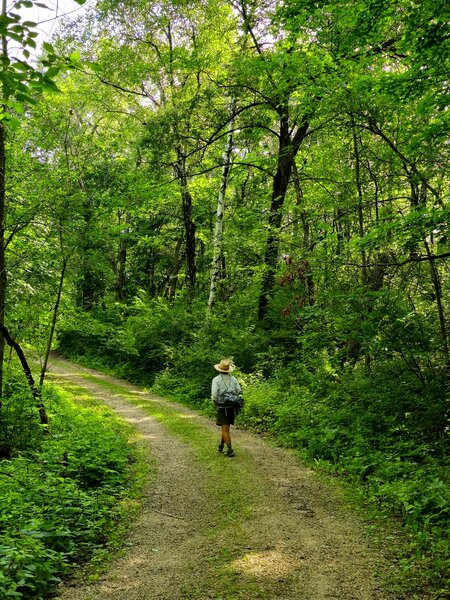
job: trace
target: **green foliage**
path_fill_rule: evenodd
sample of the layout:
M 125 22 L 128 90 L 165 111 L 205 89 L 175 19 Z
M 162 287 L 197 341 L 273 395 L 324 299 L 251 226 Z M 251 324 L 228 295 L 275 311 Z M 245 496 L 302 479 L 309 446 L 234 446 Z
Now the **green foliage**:
M 170 379 L 175 378 L 173 385 L 177 388 L 184 382 L 185 390 L 179 394 L 195 402 L 209 393 L 209 383 L 205 383 L 205 373 L 211 372 L 212 360 L 220 360 L 220 356 L 232 356 L 241 368 L 249 371 L 254 369 L 258 354 L 266 344 L 267 334 L 253 325 L 238 327 L 230 325 L 231 316 L 213 316 L 204 324 L 204 307 L 200 303 L 187 311 L 183 300 L 175 306 L 161 300 L 146 302 L 137 298 L 132 306 L 113 305 L 107 310 L 90 313 L 77 312 L 70 322 L 66 321 L 59 331 L 58 350 L 67 356 L 88 358 L 115 370 L 117 374 L 126 376 L 134 381 L 152 384 L 157 376 L 159 386 L 164 379 L 164 389 L 170 388 Z
M 19 544 L 17 538 L 3 539 L 0 548 L 0 590 L 3 598 L 33 598 L 37 600 L 43 599 L 50 587 L 56 584 L 61 580 L 55 575 L 64 571 L 67 565 L 61 553 L 49 549 L 40 541 L 38 532 L 24 532 Z
M 246 407 L 240 423 L 261 432 L 269 433 L 359 483 L 372 502 L 397 515 L 414 534 L 418 550 L 431 556 L 436 548 L 436 573 L 442 573 L 448 544 L 442 531 L 447 508 L 442 502 L 447 489 L 445 444 L 448 440 L 449 309 L 448 238 L 449 161 L 447 91 L 448 9 L 444 2 L 362 1 L 355 4 L 329 1 L 287 0 L 277 7 L 272 3 L 246 3 L 245 19 L 226 2 L 195 3 L 166 2 L 164 11 L 148 9 L 148 3 L 105 0 L 80 26 L 68 26 L 55 45 L 44 43 L 43 70 L 4 56 L 0 76 L 5 103 L 3 118 L 13 127 L 26 120 L 24 129 L 6 137 L 8 165 L 6 230 L 8 283 L 6 321 L 16 336 L 44 348 L 62 259 L 69 259 L 58 336 L 60 351 L 211 412 L 209 391 L 213 363 L 223 356 L 233 357 L 245 389 Z M 2 454 L 8 456 L 40 449 L 41 433 L 29 393 L 15 382 L 7 383 L 0 427 Z M 107 439 L 97 457 L 73 432 L 73 455 L 67 470 L 82 491 L 113 484 L 124 466 Z M 213 314 L 206 314 L 213 245 L 214 213 L 220 184 L 230 99 L 235 107 L 232 161 L 226 191 L 220 280 Z M 280 151 L 283 132 L 292 136 L 306 114 L 310 126 L 280 198 L 271 197 L 275 169 L 289 158 Z M 28 51 L 36 44 L 33 24 L 11 15 L 0 22 L 0 30 Z M 268 263 L 277 271 L 268 291 L 269 305 L 264 323 L 257 320 L 258 299 Z M 188 230 L 193 244 L 189 251 L 196 270 L 196 285 L 187 293 L 186 262 Z M 91 74 L 66 69 L 95 56 Z M 63 92 L 36 103 L 35 96 L 56 86 Z M 30 7 L 33 0 L 24 0 L 15 6 Z M 58 60 L 59 47 L 70 57 Z
M 127 440 L 128 430 L 104 407 L 98 407 L 86 398 L 78 397 L 76 403 L 55 388 L 46 388 L 45 401 L 50 413 L 50 435 L 42 438 L 39 446 L 30 443 L 25 453 L 21 447 L 14 448 L 14 457 L 0 462 L 0 595 L 5 598 L 32 598 L 36 600 L 46 597 L 48 592 L 73 565 L 92 556 L 96 549 L 106 541 L 109 533 L 125 510 L 122 502 L 130 491 L 133 451 Z M 14 399 L 19 398 L 16 389 Z
M 8 123 L 13 131 L 18 131 L 22 122 L 14 114 L 21 115 L 25 114 L 25 104 L 32 105 L 36 103 L 35 95 L 45 93 L 56 93 L 60 91 L 55 81 L 55 77 L 62 71 L 80 66 L 80 60 L 79 53 L 74 53 L 65 58 L 57 55 L 53 46 L 48 42 L 42 43 L 46 55 L 41 57 L 41 66 L 37 69 L 32 61 L 27 62 L 31 55 L 31 51 L 37 48 L 37 23 L 23 18 L 19 10 L 25 8 L 32 8 L 36 5 L 46 6 L 32 0 L 20 0 L 6 11 L 6 4 L 3 12 L 0 16 L 0 35 L 3 41 L 3 51 L 0 60 L 1 64 L 0 75 L 1 100 L 0 105 L 0 121 Z M 20 45 L 21 53 L 19 57 L 8 54 L 8 40 Z M 85 0 L 76 0 L 79 4 L 83 4 Z
M 246 391 L 244 386 L 245 407 L 244 412 L 240 417 L 240 422 L 246 425 L 252 429 L 261 433 L 273 432 L 277 422 L 281 407 L 280 403 L 281 399 L 279 390 L 266 382 L 260 382 Z
M 38 413 L 29 387 L 23 377 L 18 376 L 16 372 L 10 370 L 6 379 L 4 389 L 4 395 L 0 412 L 0 459 L 9 458 L 17 453 L 33 452 L 40 447 L 42 436 L 42 427 L 39 423 Z

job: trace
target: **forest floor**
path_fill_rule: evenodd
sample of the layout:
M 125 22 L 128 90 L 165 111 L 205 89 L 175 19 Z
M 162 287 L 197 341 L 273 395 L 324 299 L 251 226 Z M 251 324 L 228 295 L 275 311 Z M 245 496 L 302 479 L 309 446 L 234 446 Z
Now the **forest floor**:
M 60 600 L 231 600 L 235 599 L 356 600 L 385 600 L 402 597 L 388 592 L 383 582 L 387 573 L 395 573 L 395 565 L 383 557 L 378 544 L 373 544 L 360 517 L 345 504 L 338 485 L 321 477 L 300 463 L 294 452 L 276 447 L 259 436 L 234 428 L 232 432 L 236 457 L 229 459 L 217 452 L 218 429 L 213 422 L 184 406 L 167 401 L 133 385 L 54 357 L 51 366 L 52 379 L 62 387 L 78 386 L 111 407 L 118 415 L 136 429 L 152 474 L 145 486 L 143 503 L 135 522 L 131 523 L 123 551 L 109 563 L 96 582 L 73 579 L 57 591 Z

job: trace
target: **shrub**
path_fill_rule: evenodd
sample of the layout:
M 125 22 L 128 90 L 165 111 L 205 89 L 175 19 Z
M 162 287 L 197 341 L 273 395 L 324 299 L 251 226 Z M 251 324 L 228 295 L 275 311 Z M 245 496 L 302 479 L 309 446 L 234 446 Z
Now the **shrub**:
M 45 388 L 45 399 L 50 415 L 50 435 L 42 438 L 39 446 L 24 453 L 16 449 L 14 458 L 0 462 L 0 597 L 5 598 L 41 599 L 45 597 L 47 593 L 74 562 L 86 559 L 105 541 L 105 536 L 120 513 L 121 507 L 120 501 L 130 488 L 130 473 L 133 457 L 132 449 L 127 440 L 128 429 L 104 407 L 96 407 L 89 403 L 83 407 L 81 398 L 75 403 L 52 388 Z
M 42 431 L 34 399 L 26 382 L 23 377 L 18 377 L 12 371 L 6 375 L 0 414 L 0 459 L 9 458 L 19 452 L 33 451 L 40 446 Z

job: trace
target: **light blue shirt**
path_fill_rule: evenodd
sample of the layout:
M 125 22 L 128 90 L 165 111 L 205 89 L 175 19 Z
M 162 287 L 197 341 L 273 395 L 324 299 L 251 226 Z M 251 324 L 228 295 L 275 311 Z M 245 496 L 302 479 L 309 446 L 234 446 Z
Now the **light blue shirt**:
M 233 375 L 221 373 L 212 380 L 211 399 L 216 403 L 218 398 L 219 392 L 226 391 L 235 391 L 241 394 L 241 388 L 237 380 Z

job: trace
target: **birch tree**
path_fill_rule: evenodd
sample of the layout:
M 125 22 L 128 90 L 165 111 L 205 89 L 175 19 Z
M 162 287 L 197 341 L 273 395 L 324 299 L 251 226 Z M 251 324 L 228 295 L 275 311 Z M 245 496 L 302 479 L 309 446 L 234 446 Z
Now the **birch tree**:
M 208 302 L 208 312 L 211 312 L 216 301 L 219 283 L 222 275 L 223 253 L 223 231 L 225 208 L 225 200 L 228 178 L 231 166 L 231 159 L 233 147 L 233 133 L 235 120 L 234 116 L 236 105 L 235 101 L 231 101 L 229 109 L 230 118 L 228 128 L 226 143 L 222 159 L 223 166 L 222 168 L 219 192 L 218 196 L 215 227 L 213 241 L 213 257 L 209 297 Z

